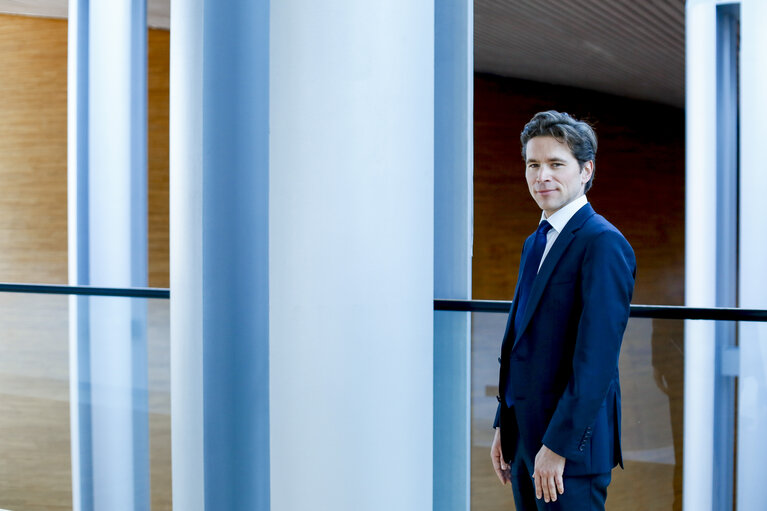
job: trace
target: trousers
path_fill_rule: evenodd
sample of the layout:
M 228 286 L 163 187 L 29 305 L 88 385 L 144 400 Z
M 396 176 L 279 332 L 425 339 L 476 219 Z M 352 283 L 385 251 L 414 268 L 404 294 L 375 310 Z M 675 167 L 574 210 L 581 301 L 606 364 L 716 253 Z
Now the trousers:
M 557 501 L 547 503 L 542 499 L 536 499 L 534 482 L 532 477 L 535 452 L 531 456 L 525 452 L 522 444 L 518 439 L 516 453 L 511 465 L 511 483 L 515 501 L 516 511 L 604 511 L 607 494 L 607 488 L 611 481 L 611 472 L 600 474 L 563 478 L 564 488 L 564 493 L 557 496 Z

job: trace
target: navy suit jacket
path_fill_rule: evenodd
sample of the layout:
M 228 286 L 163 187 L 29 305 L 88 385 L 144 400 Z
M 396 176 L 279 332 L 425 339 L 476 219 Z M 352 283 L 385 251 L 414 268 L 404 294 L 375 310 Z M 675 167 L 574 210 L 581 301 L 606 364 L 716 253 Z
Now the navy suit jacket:
M 531 288 L 527 308 L 518 329 L 513 324 L 517 302 L 516 292 L 503 340 L 500 359 L 500 394 L 495 426 L 500 426 L 503 455 L 507 461 L 513 461 L 519 437 L 530 467 L 542 444 L 566 459 L 564 476 L 606 473 L 622 461 L 620 442 L 621 415 L 618 363 L 620 346 L 627 323 L 635 276 L 636 264 L 633 249 L 618 230 L 586 204 L 571 218 L 550 249 Z M 514 405 L 510 408 L 505 405 L 505 387 L 509 370 L 511 374 Z M 531 235 L 524 244 L 522 261 L 531 248 L 535 235 Z

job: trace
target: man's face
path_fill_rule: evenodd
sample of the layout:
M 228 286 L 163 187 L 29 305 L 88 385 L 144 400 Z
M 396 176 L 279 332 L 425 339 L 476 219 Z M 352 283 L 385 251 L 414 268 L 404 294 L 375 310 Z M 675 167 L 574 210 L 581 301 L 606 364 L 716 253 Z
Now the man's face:
M 584 193 L 584 185 L 591 177 L 593 170 L 593 161 L 586 162 L 582 169 L 566 144 L 558 141 L 554 138 L 549 136 L 539 136 L 528 140 L 526 147 L 526 177 L 530 193 L 540 208 L 544 211 L 547 218 L 564 206 Z

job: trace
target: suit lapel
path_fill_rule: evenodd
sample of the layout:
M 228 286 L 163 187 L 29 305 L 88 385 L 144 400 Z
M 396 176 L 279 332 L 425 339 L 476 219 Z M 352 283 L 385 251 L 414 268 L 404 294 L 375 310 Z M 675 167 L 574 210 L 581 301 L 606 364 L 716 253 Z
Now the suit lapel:
M 577 231 L 585 222 L 589 218 L 596 213 L 588 202 L 570 219 L 562 231 L 558 236 L 545 258 L 541 267 L 533 283 L 523 316 L 521 323 L 517 329 L 518 335 L 514 340 L 513 349 L 530 321 L 535 310 L 542 295 L 547 283 L 559 261 L 565 253 L 567 248 L 575 237 Z
M 513 327 L 512 329 L 513 319 L 515 316 L 518 303 L 518 294 L 522 271 L 522 264 L 520 264 L 511 309 L 508 318 L 502 341 L 502 353 L 505 353 L 505 349 L 510 345 L 509 341 L 510 337 L 513 344 L 514 340 L 512 337 Z M 528 250 L 530 249 L 529 245 L 531 244 L 534 238 L 534 235 L 530 235 L 526 240 L 524 244 L 520 260 L 524 261 Z

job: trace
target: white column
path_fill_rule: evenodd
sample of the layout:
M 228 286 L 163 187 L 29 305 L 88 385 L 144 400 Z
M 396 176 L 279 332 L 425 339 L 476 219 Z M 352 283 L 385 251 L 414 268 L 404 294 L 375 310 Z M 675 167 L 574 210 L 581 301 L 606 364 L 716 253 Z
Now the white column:
M 108 2 L 70 1 L 69 116 L 70 283 L 81 285 L 143 287 L 147 284 L 146 200 L 146 9 L 143 0 L 124 0 Z M 142 300 L 92 297 L 71 300 L 71 352 L 73 507 L 78 510 L 149 510 L 149 455 L 147 393 L 146 313 Z
M 204 510 L 253 511 L 269 509 L 269 313 L 268 250 L 269 158 L 269 2 L 265 0 L 185 0 L 172 2 L 171 37 L 170 173 L 171 195 L 171 362 L 173 482 L 174 508 L 187 511 Z
M 688 0 L 686 12 L 686 133 L 686 209 L 685 300 L 688 307 L 716 307 L 716 236 L 714 231 L 716 224 L 717 183 L 716 162 L 716 14 L 715 1 Z M 684 465 L 683 486 L 683 501 L 685 511 L 712 510 L 713 482 L 714 409 L 715 388 L 714 383 L 716 353 L 715 323 L 703 321 L 685 321 Z
M 434 298 L 471 299 L 473 168 L 473 2 L 466 0 L 435 0 L 435 69 L 434 156 L 435 160 L 434 235 Z M 470 510 L 471 420 L 471 313 L 439 311 L 434 313 L 434 474 L 433 507 L 436 511 Z
M 767 34 L 763 28 L 767 20 L 767 4 L 759 0 L 742 0 L 741 5 L 741 46 L 740 69 L 741 73 L 740 110 L 741 114 L 740 135 L 740 303 L 740 307 L 767 309 L 767 231 L 764 227 L 765 190 L 767 190 L 767 174 L 764 170 L 764 121 L 767 117 L 767 99 L 764 93 L 767 80 Z M 740 370 L 738 402 L 737 503 L 739 510 L 757 509 L 764 506 L 764 461 L 767 456 L 767 324 L 742 322 L 739 329 L 740 356 Z
M 202 132 L 202 49 L 203 1 L 175 1 L 171 3 L 170 72 L 170 282 L 172 292 L 170 304 L 171 338 L 171 362 L 172 490 L 174 506 L 178 509 L 197 511 L 205 509 L 205 494 L 203 460 L 203 402 L 202 359 L 203 355 L 202 242 Z
M 432 510 L 434 219 L 434 9 L 432 1 L 285 0 L 273 3 L 271 15 L 270 306 L 271 497 L 273 510 L 320 509 L 349 510 Z

